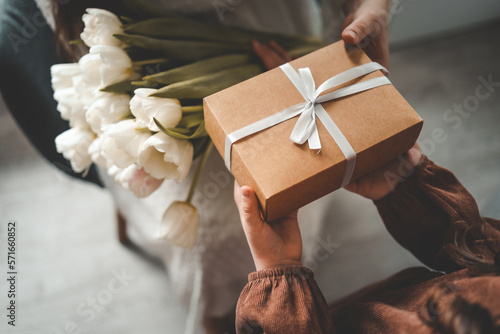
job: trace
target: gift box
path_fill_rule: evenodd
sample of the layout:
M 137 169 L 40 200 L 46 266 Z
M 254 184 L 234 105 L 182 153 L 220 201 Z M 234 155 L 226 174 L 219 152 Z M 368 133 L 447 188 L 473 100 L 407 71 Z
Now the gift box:
M 264 218 L 268 221 L 273 221 L 311 202 L 380 167 L 410 149 L 415 142 L 424 122 L 378 68 L 361 49 L 348 47 L 341 41 L 292 61 L 287 65 L 269 71 L 214 94 L 204 99 L 205 126 L 216 147 L 239 184 L 251 186 L 257 194 Z M 295 116 L 252 134 L 245 130 L 268 122 L 284 113 L 299 112 Z M 289 138 L 301 116 L 304 123 L 298 133 L 310 132 L 309 143 L 298 144 Z M 317 99 L 313 90 L 329 79 L 338 84 L 323 91 Z M 334 96 L 329 101 L 321 101 L 322 96 Z M 233 136 L 242 132 L 247 132 L 241 139 Z M 334 136 L 335 126 L 340 134 Z M 318 150 L 318 136 L 321 146 Z M 349 156 L 348 150 L 355 151 Z M 309 128 L 315 124 L 316 130 Z M 352 79 L 354 73 L 359 76 Z M 308 122 L 312 116 L 313 123 Z

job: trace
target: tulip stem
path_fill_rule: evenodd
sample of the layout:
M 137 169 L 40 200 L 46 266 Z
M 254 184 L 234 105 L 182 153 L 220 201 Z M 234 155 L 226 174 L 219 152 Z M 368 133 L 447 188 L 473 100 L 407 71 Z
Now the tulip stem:
M 205 165 L 209 155 L 213 146 L 213 142 L 210 140 L 201 158 L 196 170 L 195 175 L 191 183 L 187 198 L 186 197 L 186 202 L 191 203 L 192 198 L 194 194 L 195 189 L 199 180 L 201 176 L 201 173 Z
M 183 106 L 182 108 L 182 112 L 185 113 L 203 112 L 203 106 L 201 105 L 198 105 L 194 106 Z

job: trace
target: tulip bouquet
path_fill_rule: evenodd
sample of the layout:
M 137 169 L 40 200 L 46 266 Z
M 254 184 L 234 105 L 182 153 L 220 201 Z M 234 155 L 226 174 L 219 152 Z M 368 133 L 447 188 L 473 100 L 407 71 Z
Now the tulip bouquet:
M 124 18 L 102 9 L 89 8 L 83 17 L 84 27 L 80 41 L 91 49 L 77 63 L 57 64 L 51 68 L 54 96 L 62 118 L 69 121 L 70 128 L 55 138 L 56 149 L 70 162 L 74 172 L 85 173 L 93 163 L 106 169 L 116 182 L 129 189 L 139 198 L 146 197 L 155 191 L 165 179 L 182 180 L 189 173 L 193 160 L 202 155 L 186 201 L 173 203 L 165 212 L 159 231 L 159 237 L 181 247 L 192 248 L 195 242 L 199 216 L 191 201 L 200 174 L 212 145 L 204 126 L 202 98 L 263 72 L 251 49 L 251 39 L 267 42 L 274 39 L 293 55 L 299 56 L 322 46 L 318 40 L 306 37 L 244 31 L 202 23 L 174 15 L 139 20 Z

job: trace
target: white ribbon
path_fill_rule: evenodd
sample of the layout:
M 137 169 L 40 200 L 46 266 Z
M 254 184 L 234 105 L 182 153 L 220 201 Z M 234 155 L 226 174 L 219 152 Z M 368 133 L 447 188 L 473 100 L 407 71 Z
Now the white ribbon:
M 307 140 L 310 149 L 322 150 L 316 123 L 316 115 L 323 124 L 346 158 L 347 161 L 341 188 L 350 183 L 354 169 L 356 158 L 356 153 L 336 124 L 331 118 L 321 104 L 322 103 L 375 88 L 384 85 L 391 84 L 387 77 L 383 76 L 357 83 L 321 96 L 320 94 L 332 88 L 375 71 L 380 70 L 387 71 L 383 66 L 375 62 L 370 62 L 345 71 L 327 80 L 316 89 L 312 73 L 308 67 L 299 69 L 298 74 L 288 62 L 280 67 L 303 97 L 305 102 L 297 104 L 233 132 L 227 135 L 225 143 L 225 165 L 231 171 L 231 150 L 234 143 L 246 137 L 269 128 L 296 116 L 300 116 L 290 136 L 291 141 L 298 144 L 302 144 Z

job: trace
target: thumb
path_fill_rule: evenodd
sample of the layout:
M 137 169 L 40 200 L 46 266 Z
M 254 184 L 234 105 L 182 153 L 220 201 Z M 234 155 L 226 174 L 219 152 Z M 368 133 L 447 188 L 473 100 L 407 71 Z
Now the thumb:
M 244 185 L 241 189 L 241 201 L 239 207 L 239 211 L 240 217 L 244 231 L 248 238 L 251 238 L 262 230 L 263 224 L 265 224 L 261 217 L 256 196 L 252 188 Z
M 377 20 L 377 16 L 372 11 L 368 11 L 361 14 L 352 21 L 342 32 L 342 40 L 346 43 L 351 45 L 355 45 L 359 44 L 367 37 L 377 33 L 377 31 L 381 28 L 378 24 Z

